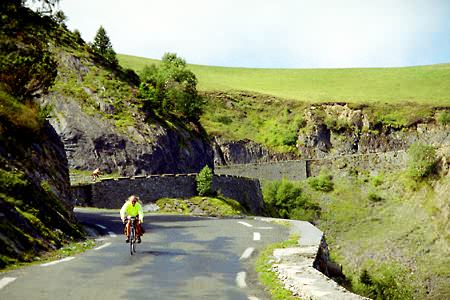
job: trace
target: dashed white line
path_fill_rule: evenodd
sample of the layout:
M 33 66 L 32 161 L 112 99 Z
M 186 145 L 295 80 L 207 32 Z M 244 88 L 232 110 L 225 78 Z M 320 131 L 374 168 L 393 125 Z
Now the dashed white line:
M 252 247 L 250 247 L 246 249 L 240 258 L 240 260 L 246 259 L 249 258 L 255 249 Z
M 52 265 L 53 265 L 63 262 L 69 261 L 73 259 L 75 259 L 75 257 L 67 257 L 65 258 L 64 258 L 60 260 L 55 261 L 43 264 L 42 264 L 39 266 L 46 267 Z
M 108 232 L 109 236 L 114 237 L 118 236 L 116 234 L 112 232 Z
M 97 251 L 102 249 L 111 245 L 111 243 L 109 242 L 107 243 L 106 243 L 103 245 L 96 248 L 94 248 L 94 250 L 98 250 Z
M 0 289 L 1 289 L 7 285 L 15 280 L 16 280 L 16 278 L 10 277 L 5 277 L 0 280 Z
M 100 224 L 96 224 L 96 226 L 102 229 L 105 229 L 108 228 Z
M 247 287 L 246 280 L 245 282 L 246 276 L 246 272 L 240 272 L 237 274 L 236 281 L 236 282 L 239 288 L 243 288 Z
M 272 227 L 255 227 L 255 229 L 267 230 L 272 229 L 274 228 Z
M 253 240 L 255 241 L 259 241 L 261 238 L 261 236 L 259 232 L 254 232 L 253 235 Z
M 238 223 L 243 225 L 247 227 L 254 227 L 250 224 L 242 221 L 239 221 Z

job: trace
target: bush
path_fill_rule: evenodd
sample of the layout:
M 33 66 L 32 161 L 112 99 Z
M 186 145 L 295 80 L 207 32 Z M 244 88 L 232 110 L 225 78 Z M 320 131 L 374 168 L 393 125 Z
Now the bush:
M 140 98 L 144 99 L 144 109 L 148 111 L 153 110 L 161 115 L 166 116 L 174 115 L 190 121 L 198 121 L 205 105 L 205 100 L 198 94 L 196 86 L 197 84 L 197 79 L 194 73 L 187 69 L 187 65 L 184 59 L 178 57 L 173 53 L 166 53 L 163 57 L 160 66 L 151 65 L 144 68 L 140 75 L 141 81 L 139 88 L 139 94 Z
M 384 199 L 380 196 L 374 191 L 370 191 L 368 194 L 368 199 L 373 202 L 379 202 L 383 200 Z
M 198 195 L 203 196 L 208 195 L 212 195 L 212 187 L 213 173 L 211 169 L 206 164 L 205 167 L 197 174 L 196 179 L 197 189 Z
M 332 181 L 332 176 L 327 174 L 320 174 L 320 175 L 316 177 L 312 177 L 308 178 L 308 183 L 311 187 L 317 191 L 328 192 L 332 191 L 334 188 L 334 184 Z
M 450 112 L 448 111 L 443 111 L 439 113 L 437 117 L 438 122 L 443 125 L 449 125 L 450 123 Z
M 432 146 L 415 143 L 411 145 L 407 152 L 408 156 L 407 168 L 407 172 L 408 176 L 416 180 L 419 180 L 425 178 L 431 174 L 435 172 L 437 159 L 434 148 Z
M 359 277 L 359 282 L 355 285 L 356 292 L 372 299 L 412 299 L 412 287 L 410 283 L 411 282 L 407 270 L 403 267 L 397 264 L 392 264 L 384 263 L 373 267 L 371 273 L 367 269 L 363 269 Z
M 313 221 L 319 216 L 320 208 L 316 203 L 310 201 L 302 192 L 301 188 L 293 183 L 285 179 L 284 180 L 269 182 L 263 189 L 264 202 L 270 216 L 275 217 Z

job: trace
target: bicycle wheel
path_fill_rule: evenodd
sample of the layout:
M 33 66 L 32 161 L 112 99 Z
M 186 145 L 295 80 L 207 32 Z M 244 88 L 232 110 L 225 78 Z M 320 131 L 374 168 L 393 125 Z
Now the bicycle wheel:
M 132 256 L 135 251 L 135 230 L 134 226 L 131 226 L 130 233 L 130 253 Z

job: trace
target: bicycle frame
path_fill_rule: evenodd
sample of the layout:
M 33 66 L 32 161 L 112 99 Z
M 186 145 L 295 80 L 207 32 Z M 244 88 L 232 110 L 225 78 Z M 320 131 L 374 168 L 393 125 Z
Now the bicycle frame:
M 136 239 L 137 241 L 136 232 L 135 224 L 136 218 L 134 217 L 130 217 L 129 220 L 131 222 L 130 225 L 130 237 L 129 235 L 130 241 L 130 254 L 133 255 L 136 251 Z

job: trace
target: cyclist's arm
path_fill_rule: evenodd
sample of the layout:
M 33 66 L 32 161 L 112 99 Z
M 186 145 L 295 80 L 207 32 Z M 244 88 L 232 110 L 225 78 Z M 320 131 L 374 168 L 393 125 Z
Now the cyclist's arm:
M 125 220 L 125 213 L 127 208 L 128 202 L 126 202 L 122 207 L 120 211 L 120 215 L 122 222 Z
M 142 205 L 139 204 L 138 212 L 139 216 L 139 220 L 142 222 L 143 222 L 144 216 Z

